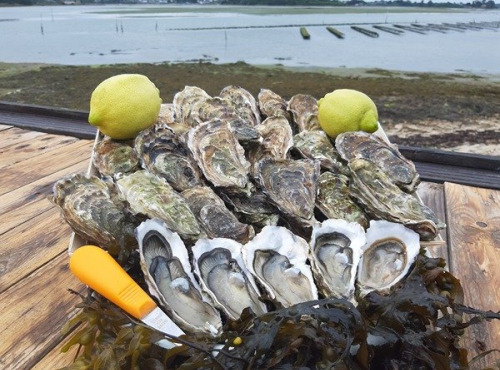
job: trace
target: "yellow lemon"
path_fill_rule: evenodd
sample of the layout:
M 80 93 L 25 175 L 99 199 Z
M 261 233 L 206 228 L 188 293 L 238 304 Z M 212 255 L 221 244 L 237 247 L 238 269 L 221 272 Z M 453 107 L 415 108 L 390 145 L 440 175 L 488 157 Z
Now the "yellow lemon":
M 97 128 L 103 133 L 115 139 L 130 139 L 135 137 L 137 133 L 147 128 L 155 123 L 157 119 L 162 101 L 157 88 L 146 76 L 139 74 L 120 74 L 109 78 L 103 81 L 96 87 L 91 96 L 90 102 L 89 123 Z
M 372 99 L 365 94 L 359 91 L 350 89 L 337 89 L 332 92 L 327 94 L 318 101 L 318 119 L 321 127 L 330 137 L 334 138 L 341 133 L 349 131 L 358 131 L 360 130 L 372 133 L 378 129 L 378 114 L 376 106 Z

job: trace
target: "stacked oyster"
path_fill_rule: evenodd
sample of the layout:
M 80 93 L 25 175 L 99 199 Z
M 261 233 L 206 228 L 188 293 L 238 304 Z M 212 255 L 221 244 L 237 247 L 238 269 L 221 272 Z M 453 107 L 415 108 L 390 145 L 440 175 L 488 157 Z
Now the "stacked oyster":
M 362 132 L 340 134 L 333 143 L 320 128 L 317 119 L 317 100 L 311 96 L 297 93 L 288 102 L 270 90 L 262 89 L 256 99 L 242 87 L 227 86 L 214 98 L 200 88 L 188 86 L 174 96 L 173 104 L 163 104 L 157 124 L 143 131 L 131 142 L 118 142 L 105 137 L 96 144 L 92 161 L 97 172 L 92 176 L 72 175 L 54 184 L 53 200 L 61 208 L 63 216 L 79 236 L 108 250 L 123 263 L 133 263 L 133 256 L 138 250 L 142 270 L 151 294 L 156 297 L 160 306 L 187 332 L 200 335 L 219 336 L 224 318 L 237 319 L 247 306 L 258 315 L 278 306 L 289 306 L 323 296 L 355 299 L 372 291 L 385 292 L 404 277 L 420 250 L 420 241 L 433 239 L 442 225 L 431 211 L 413 195 L 420 179 L 413 164 L 402 156 L 396 148 L 375 135 Z

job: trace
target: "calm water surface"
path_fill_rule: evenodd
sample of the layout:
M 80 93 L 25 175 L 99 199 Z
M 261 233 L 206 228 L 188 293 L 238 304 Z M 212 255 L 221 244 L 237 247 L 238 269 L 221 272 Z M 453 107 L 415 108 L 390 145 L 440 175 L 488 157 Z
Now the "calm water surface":
M 253 8 L 251 14 L 234 7 L 189 7 L 187 12 L 175 7 L 135 6 L 77 6 L 0 8 L 0 62 L 37 62 L 76 65 L 145 62 L 179 62 L 203 60 L 216 63 L 245 62 L 258 65 L 279 63 L 287 66 L 379 68 L 410 71 L 449 72 L 461 71 L 494 74 L 500 74 L 500 29 L 462 32 L 452 31 L 445 33 L 430 32 L 425 35 L 409 32 L 399 36 L 379 31 L 380 37 L 371 38 L 350 29 L 352 23 L 374 30 L 371 25 L 379 23 L 395 24 L 424 23 L 500 21 L 500 11 L 420 12 L 416 9 L 410 13 L 388 8 L 375 10 L 345 9 L 339 14 L 307 9 L 303 13 L 281 14 L 274 9 L 266 13 L 266 8 Z M 345 39 L 339 40 L 325 29 L 329 24 L 345 33 Z M 311 36 L 311 40 L 302 40 L 299 31 L 300 25 L 306 25 Z M 271 28 L 265 26 L 280 26 Z

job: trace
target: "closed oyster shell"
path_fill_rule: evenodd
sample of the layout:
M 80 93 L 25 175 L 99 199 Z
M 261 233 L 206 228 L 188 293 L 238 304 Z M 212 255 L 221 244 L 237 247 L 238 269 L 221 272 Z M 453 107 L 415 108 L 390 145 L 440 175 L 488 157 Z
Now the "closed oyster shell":
M 277 116 L 281 116 L 285 117 L 290 122 L 291 116 L 287 109 L 287 102 L 279 95 L 272 91 L 268 89 L 261 89 L 258 95 L 258 103 L 261 114 L 266 117 Z
M 125 176 L 117 180 L 116 184 L 122 196 L 129 204 L 130 209 L 136 214 L 142 214 L 152 218 L 157 218 L 165 222 L 169 229 L 180 234 L 184 238 L 190 239 L 199 237 L 201 230 L 195 217 L 184 198 L 178 193 L 164 180 L 144 170 Z
M 261 122 L 260 113 L 255 99 L 251 93 L 242 87 L 233 85 L 229 85 L 222 89 L 219 95 L 221 98 L 225 99 L 230 102 L 231 106 L 233 106 L 238 116 L 246 122 L 254 126 Z
M 155 219 L 144 221 L 136 230 L 136 236 L 139 244 L 140 264 L 150 293 L 159 300 L 161 306 L 178 325 L 186 331 L 195 334 L 216 337 L 222 332 L 222 323 L 219 314 L 215 309 L 202 295 L 200 289 L 192 272 L 187 250 L 177 233 L 170 231 L 162 221 Z
M 310 243 L 311 249 L 311 260 L 312 270 L 321 292 L 327 297 L 331 297 L 352 299 L 354 294 L 357 269 L 366 239 L 364 230 L 360 224 L 338 219 L 328 219 L 322 223 L 314 226 Z
M 288 307 L 298 303 L 317 299 L 317 291 L 309 265 L 306 263 L 309 249 L 307 242 L 284 227 L 274 226 L 267 226 L 249 242 L 243 246 L 242 252 L 244 261 L 248 269 L 267 292 L 270 297 L 276 300 L 284 306 Z
M 342 161 L 338 153 L 332 144 L 330 140 L 324 131 L 303 131 L 293 136 L 293 143 L 295 150 L 299 152 L 303 158 L 317 159 L 319 160 L 322 168 L 337 173 L 342 173 L 348 175 L 349 172 L 346 165 Z
M 245 158 L 244 154 L 244 150 L 237 140 L 228 122 L 220 120 L 213 120 L 204 123 L 189 131 L 187 140 L 187 144 L 200 168 L 207 179 L 216 187 L 233 187 L 244 188 L 248 181 L 248 176 L 250 164 Z
M 296 94 L 289 100 L 287 108 L 292 114 L 295 125 L 295 133 L 306 131 L 320 130 L 321 128 L 319 124 L 318 117 L 318 105 L 317 101 L 313 96 L 305 94 Z
M 192 126 L 185 124 L 179 120 L 177 120 L 175 112 L 175 108 L 173 103 L 165 103 L 161 104 L 156 126 L 166 126 L 173 130 L 177 135 L 181 135 L 188 131 Z
M 428 207 L 424 205 L 415 197 L 403 191 L 391 181 L 383 170 L 370 160 L 353 158 L 348 165 L 351 171 L 351 179 L 350 186 L 351 194 L 363 205 L 366 212 L 375 218 L 401 223 L 418 232 L 423 240 L 430 240 L 436 237 L 438 227 L 445 227 Z
M 199 123 L 198 117 L 192 114 L 196 112 L 195 106 L 208 99 L 212 97 L 202 89 L 198 87 L 192 86 L 185 86 L 184 89 L 178 92 L 174 95 L 173 102 L 175 113 L 176 121 L 187 126 L 194 127 Z
M 420 178 L 413 163 L 405 158 L 404 158 L 395 145 L 388 144 L 375 135 L 360 131 L 342 133 L 336 137 L 335 143 L 337 150 L 344 160 L 349 161 L 355 158 L 367 159 L 377 164 L 387 175 L 387 177 L 402 189 L 408 192 L 413 192 L 420 182 Z
M 201 172 L 199 168 L 187 147 L 172 130 L 166 127 L 153 126 L 139 133 L 135 140 L 135 144 L 136 151 L 139 155 L 143 168 L 156 175 L 165 179 L 175 190 L 180 191 L 199 185 L 203 183 Z
M 335 219 L 343 219 L 350 222 L 357 222 L 366 229 L 368 226 L 368 217 L 360 206 L 350 197 L 349 182 L 349 178 L 342 174 L 336 174 L 326 171 L 319 176 L 318 183 L 318 192 L 316 200 L 316 206 L 326 218 Z
M 284 215 L 300 222 L 308 224 L 313 221 L 313 216 L 317 189 L 316 185 L 320 170 L 319 162 L 307 159 L 302 160 L 264 160 L 258 163 L 257 177 L 263 191 L 273 203 Z
M 134 172 L 139 166 L 139 160 L 133 148 L 129 143 L 121 141 L 116 141 L 108 137 L 106 137 L 97 143 L 94 149 L 94 154 L 92 159 L 95 167 L 102 176 L 114 176 L 120 173 L 127 173 Z
M 75 232 L 84 239 L 93 242 L 106 249 L 114 256 L 121 260 L 126 258 L 135 245 L 134 232 L 136 221 L 125 209 L 125 204 L 116 197 L 111 186 L 95 176 L 88 177 L 81 174 L 74 174 L 57 181 L 53 186 L 53 193 L 51 200 L 60 207 L 62 216 Z
M 243 246 L 234 240 L 221 238 L 213 239 L 199 239 L 192 248 L 194 271 L 199 278 L 203 291 L 207 293 L 212 299 L 217 307 L 221 309 L 227 316 L 233 320 L 239 319 L 243 310 L 249 306 L 255 314 L 260 315 L 267 312 L 266 306 L 259 300 L 260 294 L 252 275 L 247 269 L 243 261 L 241 251 Z
M 391 287 L 402 279 L 408 272 L 420 251 L 419 235 L 413 231 L 400 224 L 383 221 L 376 221 L 372 220 L 369 227 L 366 232 L 366 243 L 363 247 L 363 251 L 359 265 L 357 278 L 361 293 L 363 295 L 375 290 L 383 293 L 388 291 Z
M 203 186 L 199 186 L 188 189 L 181 193 L 188 203 L 193 212 L 209 238 L 227 238 L 235 240 L 241 243 L 245 243 L 255 235 L 254 230 L 252 226 L 240 222 L 236 217 L 226 206 L 224 202 L 210 187 Z

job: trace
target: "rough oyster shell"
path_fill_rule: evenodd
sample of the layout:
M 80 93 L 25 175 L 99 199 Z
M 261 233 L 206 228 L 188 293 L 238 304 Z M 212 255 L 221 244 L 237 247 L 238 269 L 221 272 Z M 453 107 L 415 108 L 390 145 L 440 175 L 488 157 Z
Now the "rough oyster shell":
M 260 113 L 255 99 L 252 94 L 245 89 L 241 87 L 233 85 L 229 85 L 222 89 L 219 95 L 222 98 L 228 100 L 235 110 L 238 116 L 245 121 L 253 126 L 257 125 L 261 122 Z
M 199 237 L 201 230 L 195 217 L 184 198 L 178 193 L 164 180 L 144 170 L 125 176 L 117 180 L 116 184 L 122 196 L 129 204 L 130 208 L 134 213 L 146 215 L 150 218 L 158 218 L 166 223 L 169 229 L 180 234 L 184 238 L 190 239 Z
M 366 243 L 363 247 L 363 251 L 359 265 L 357 278 L 359 286 L 363 295 L 375 290 L 381 292 L 387 291 L 404 277 L 415 260 L 420 250 L 419 235 L 413 231 L 400 224 L 383 221 L 376 221 L 372 220 L 369 227 L 366 232 Z
M 320 170 L 319 162 L 307 159 L 302 160 L 264 160 L 259 163 L 257 169 L 257 178 L 261 186 L 263 191 L 280 211 L 286 216 L 304 223 L 309 223 L 313 220 L 313 216 L 317 189 L 316 185 Z
M 191 127 L 196 126 L 199 122 L 198 117 L 192 113 L 196 113 L 195 106 L 208 99 L 212 97 L 202 89 L 198 87 L 192 86 L 185 86 L 184 89 L 178 92 L 174 95 L 173 102 L 175 113 L 176 121 L 187 126 Z
M 348 175 L 349 172 L 346 165 L 342 162 L 338 153 L 332 144 L 332 143 L 324 131 L 318 131 L 303 131 L 297 134 L 293 138 L 293 144 L 295 149 L 300 153 L 302 157 L 319 160 L 322 168 L 326 170 L 329 170 L 335 173 L 342 173 Z
M 280 96 L 274 92 L 268 89 L 261 89 L 258 95 L 258 103 L 260 111 L 265 117 L 277 116 L 281 116 L 285 117 L 290 122 L 291 116 L 287 109 L 287 102 Z
M 306 262 L 309 248 L 307 242 L 284 227 L 274 226 L 267 226 L 249 242 L 243 246 L 242 252 L 244 261 L 248 269 L 267 292 L 271 298 L 276 300 L 286 307 L 302 302 L 317 299 L 317 289 L 314 283 L 310 267 Z
M 408 192 L 413 192 L 420 181 L 420 178 L 413 163 L 405 158 L 404 158 L 395 145 L 391 145 L 385 142 L 376 136 L 362 131 L 343 133 L 337 136 L 335 142 L 337 150 L 344 160 L 349 161 L 355 158 L 367 159 L 377 164 L 397 186 Z
M 215 337 L 219 335 L 222 330 L 222 322 L 219 314 L 211 304 L 203 298 L 200 289 L 192 272 L 188 257 L 187 249 L 177 233 L 171 232 L 162 221 L 154 219 L 143 222 L 136 230 L 136 235 L 139 246 L 140 264 L 150 293 L 159 300 L 161 306 L 180 327 L 189 332 L 196 334 L 201 334 Z
M 287 108 L 292 114 L 295 125 L 294 130 L 295 128 L 296 133 L 305 131 L 321 130 L 319 123 L 318 118 L 318 105 L 317 101 L 313 96 L 305 94 L 296 94 L 289 100 Z
M 93 162 L 94 166 L 102 176 L 114 176 L 120 173 L 127 173 L 134 172 L 139 166 L 139 160 L 132 146 L 125 142 L 121 141 L 116 141 L 108 137 L 106 137 L 97 143 L 94 149 Z
M 202 289 L 211 297 L 217 307 L 221 309 L 228 317 L 234 320 L 239 319 L 241 313 L 245 308 L 250 307 L 255 314 L 259 315 L 267 312 L 266 307 L 259 299 L 260 296 L 259 291 L 252 276 L 243 263 L 241 251 L 242 245 L 234 240 L 221 238 L 214 239 L 199 239 L 192 248 L 194 271 L 199 278 Z
M 375 218 L 401 223 L 418 232 L 423 240 L 430 240 L 437 236 L 437 228 L 443 226 L 432 211 L 413 196 L 405 192 L 398 187 L 387 177 L 386 173 L 382 170 L 374 163 L 368 160 L 355 158 L 350 161 L 348 165 L 351 171 L 351 179 L 350 186 L 351 194 L 363 205 L 366 212 Z
M 236 217 L 226 206 L 224 202 L 210 187 L 203 186 L 197 186 L 180 193 L 187 201 L 190 207 L 209 238 L 227 238 L 235 240 L 241 243 L 245 243 L 255 235 L 254 230 L 252 226 L 240 222 Z
M 360 223 L 364 228 L 368 228 L 368 217 L 358 204 L 350 197 L 349 182 L 349 178 L 342 174 L 337 174 L 327 171 L 320 175 L 317 183 L 318 189 L 318 193 L 316 199 L 316 206 L 326 218 L 335 219 L 343 219 L 347 221 Z
M 364 230 L 360 224 L 338 219 L 328 219 L 322 223 L 314 226 L 310 243 L 311 249 L 311 263 L 313 273 L 321 293 L 327 297 L 345 298 L 350 299 L 354 297 L 356 274 L 361 255 L 362 249 L 366 241 Z
M 125 205 L 112 193 L 113 187 L 95 176 L 88 177 L 81 174 L 74 174 L 57 181 L 53 186 L 53 193 L 51 200 L 60 207 L 62 216 L 75 232 L 84 239 L 91 241 L 106 249 L 115 257 L 126 258 L 129 250 L 135 246 L 134 230 L 136 221 L 125 209 Z
M 189 131 L 187 140 L 187 144 L 204 175 L 215 187 L 235 187 L 244 188 L 248 181 L 248 176 L 250 164 L 245 158 L 244 154 L 244 150 L 237 140 L 228 122 L 220 120 L 213 120 L 204 123 Z
M 181 142 L 176 134 L 170 129 L 166 127 L 153 126 L 139 133 L 135 140 L 135 144 L 136 151 L 139 155 L 143 167 L 150 172 L 163 178 L 177 191 L 182 191 L 197 185 L 202 185 L 203 182 L 200 170 L 185 144 Z
M 174 105 L 171 103 L 165 103 L 161 104 L 156 126 L 164 126 L 168 127 L 174 131 L 179 136 L 183 134 L 189 130 L 191 126 L 178 121 L 176 118 Z

